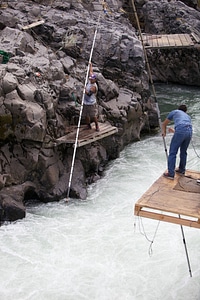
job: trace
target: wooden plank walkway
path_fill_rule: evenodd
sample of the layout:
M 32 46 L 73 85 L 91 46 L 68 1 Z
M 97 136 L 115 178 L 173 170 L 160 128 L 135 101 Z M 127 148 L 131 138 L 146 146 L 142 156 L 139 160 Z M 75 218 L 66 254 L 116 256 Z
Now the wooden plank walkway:
M 92 125 L 92 129 L 85 129 L 87 125 L 81 125 L 79 130 L 79 134 L 78 138 L 77 147 L 80 147 L 86 145 L 114 134 L 118 132 L 117 128 L 109 124 L 108 122 L 102 123 L 99 122 L 99 126 L 100 130 L 98 133 L 97 130 L 96 132 L 94 123 L 90 124 Z M 72 126 L 67 129 L 69 131 L 66 135 L 59 138 L 55 140 L 55 145 L 66 144 L 72 144 L 74 147 L 76 136 L 77 130 L 77 126 Z
M 146 191 L 140 199 L 136 202 L 134 211 L 134 215 L 148 218 L 182 225 L 196 228 L 200 228 L 200 184 L 197 183 L 197 179 L 200 179 L 200 172 L 195 171 L 191 170 L 187 170 L 185 176 L 182 176 L 176 173 L 174 180 L 171 180 L 163 177 L 163 175 Z
M 194 38 L 194 36 L 189 34 L 168 34 L 170 35 L 165 34 L 153 35 L 143 34 L 143 42 L 146 49 L 155 49 L 174 48 L 183 48 L 194 47 L 194 46 L 197 42 Z

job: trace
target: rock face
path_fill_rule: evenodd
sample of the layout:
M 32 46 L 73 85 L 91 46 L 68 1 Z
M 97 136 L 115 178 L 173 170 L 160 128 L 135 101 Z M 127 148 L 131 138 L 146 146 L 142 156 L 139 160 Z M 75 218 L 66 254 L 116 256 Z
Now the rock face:
M 99 179 L 108 161 L 117 158 L 120 152 L 127 144 L 140 139 L 141 132 L 151 131 L 158 127 L 157 113 L 151 98 L 142 45 L 138 38 L 137 32 L 131 23 L 124 9 L 128 1 L 107 1 L 108 6 L 104 12 L 99 1 L 74 1 L 21 1 L 10 1 L 2 7 L 0 14 L 0 151 L 0 221 L 8 220 L 12 221 L 25 216 L 27 201 L 34 200 L 46 202 L 66 198 L 74 148 L 64 144 L 55 147 L 55 139 L 65 135 L 68 128 L 72 125 L 77 125 L 89 61 L 92 53 L 93 69 L 97 75 L 98 91 L 99 119 L 102 123 L 106 121 L 119 129 L 117 134 L 77 149 L 70 192 L 70 197 L 85 199 L 87 195 L 87 184 Z M 147 5 L 157 5 L 161 2 L 166 5 L 168 1 L 137 1 L 144 11 L 148 30 L 154 32 L 155 26 L 151 28 L 147 15 L 152 8 Z M 197 19 L 199 13 L 195 11 Z
M 154 81 L 171 82 L 187 85 L 193 85 L 200 86 L 200 70 L 199 66 L 200 52 L 200 11 L 194 8 L 199 8 L 196 1 L 168 1 L 160 0 L 158 1 L 146 1 L 142 8 L 142 14 L 144 18 L 144 29 L 145 33 L 156 34 L 174 34 L 187 33 L 194 37 L 194 40 L 199 42 L 194 48 L 190 49 L 185 48 L 181 49 L 162 49 L 147 51 L 150 67 Z M 185 4 L 186 2 L 190 7 Z
M 117 157 L 124 146 L 133 141 L 140 139 L 141 130 L 150 130 L 148 116 L 153 114 L 152 129 L 157 126 L 157 114 L 149 98 L 150 94 L 142 47 L 132 26 L 127 17 L 118 11 L 122 4 L 120 1 L 110 1 L 113 10 L 105 15 L 98 1 L 55 1 L 25 1 L 21 4 L 17 1 L 10 1 L 1 11 L 0 29 L 0 46 L 2 61 L 0 65 L 0 141 L 1 145 L 0 156 L 0 194 L 1 220 L 13 220 L 24 217 L 26 202 L 32 199 L 40 200 L 44 202 L 57 200 L 66 197 L 72 160 L 73 148 L 64 144 L 55 147 L 54 140 L 66 134 L 67 127 L 77 124 L 89 59 L 93 43 L 95 42 L 92 57 L 93 68 L 97 75 L 99 91 L 98 95 L 99 111 L 99 119 L 103 122 L 108 121 L 118 128 L 118 134 L 77 149 L 73 173 L 70 196 L 85 199 L 87 194 L 87 185 L 100 177 L 108 161 Z M 95 30 L 97 34 L 95 39 Z

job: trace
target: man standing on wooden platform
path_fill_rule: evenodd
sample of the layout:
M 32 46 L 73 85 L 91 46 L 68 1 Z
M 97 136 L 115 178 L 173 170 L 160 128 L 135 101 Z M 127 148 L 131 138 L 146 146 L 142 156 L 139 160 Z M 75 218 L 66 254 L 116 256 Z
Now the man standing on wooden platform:
M 96 83 L 96 75 L 93 73 L 92 64 L 90 64 L 90 68 L 89 81 L 86 86 L 85 91 L 84 103 L 83 107 L 83 111 L 82 115 L 85 120 L 87 125 L 86 129 L 92 129 L 91 124 L 91 122 L 95 122 L 96 130 L 97 131 L 99 131 L 99 127 L 97 118 L 98 114 L 97 103 L 97 97 L 98 87 Z
M 187 109 L 186 105 L 183 104 L 178 107 L 179 108 L 170 112 L 165 120 L 162 124 L 162 134 L 165 138 L 166 134 L 166 128 L 169 123 L 173 120 L 174 122 L 174 130 L 173 128 L 169 128 L 169 132 L 174 132 L 174 134 L 171 141 L 169 152 L 168 161 L 168 172 L 164 173 L 163 176 L 170 179 L 174 179 L 175 172 L 176 172 L 183 175 L 185 174 L 185 170 L 187 158 L 187 149 L 191 140 L 192 136 L 192 127 L 191 120 L 190 116 L 186 113 Z M 176 161 L 176 157 L 179 147 L 180 149 L 180 158 L 179 167 L 175 170 Z

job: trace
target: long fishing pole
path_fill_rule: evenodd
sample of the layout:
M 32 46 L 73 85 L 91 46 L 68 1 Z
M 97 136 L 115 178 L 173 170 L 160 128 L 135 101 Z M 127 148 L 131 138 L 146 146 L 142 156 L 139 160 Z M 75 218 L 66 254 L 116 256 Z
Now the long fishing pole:
M 182 234 L 184 247 L 185 249 L 186 257 L 188 265 L 190 276 L 191 277 L 192 277 L 192 273 L 190 263 L 188 252 L 186 243 L 185 236 L 184 232 L 183 227 L 184 226 L 180 225 L 181 226 L 181 230 Z M 182 218 L 180 216 L 179 214 L 179 218 Z
M 154 85 L 152 77 L 149 63 L 143 40 L 140 24 L 137 13 L 135 5 L 134 0 L 132 0 L 132 3 L 133 9 L 137 24 L 140 37 L 142 45 L 145 58 L 145 60 L 147 67 L 149 77 L 152 88 L 153 94 L 155 99 L 156 107 L 158 115 L 159 126 L 161 131 L 162 131 L 162 124 L 160 114 L 160 112 L 157 99 Z M 191 268 L 188 253 L 183 227 L 184 226 L 180 225 L 182 234 L 183 242 L 185 249 L 188 266 L 190 275 L 192 278 Z M 166 143 L 165 138 L 162 134 L 164 148 L 167 160 L 168 162 L 168 155 Z M 179 218 L 181 218 L 180 216 L 179 214 Z
M 79 117 L 78 124 L 75 141 L 74 147 L 74 151 L 73 154 L 71 167 L 69 179 L 69 183 L 67 193 L 67 198 L 68 200 L 69 196 L 71 185 L 73 173 L 75 159 L 77 147 L 79 134 L 81 121 L 83 108 L 84 99 L 86 87 L 88 79 L 89 72 L 92 58 L 94 47 L 97 34 L 99 24 L 100 20 L 100 13 L 99 15 L 97 25 L 96 27 L 94 36 L 91 50 L 90 54 L 89 61 L 87 69 L 87 71 L 85 79 L 84 87 L 81 104 L 80 112 Z

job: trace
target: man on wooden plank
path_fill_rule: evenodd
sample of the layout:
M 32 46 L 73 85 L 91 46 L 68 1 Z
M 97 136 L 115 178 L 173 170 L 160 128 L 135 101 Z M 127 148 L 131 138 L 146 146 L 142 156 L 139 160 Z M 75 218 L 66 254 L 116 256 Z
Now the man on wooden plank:
M 93 122 L 95 123 L 96 131 L 99 131 L 98 119 L 97 118 L 98 114 L 97 101 L 97 97 L 98 87 L 96 83 L 96 76 L 93 72 L 92 64 L 90 64 L 89 82 L 87 84 L 85 89 L 85 93 L 83 105 L 83 111 L 82 115 L 85 120 L 87 125 L 86 129 L 91 129 L 91 122 Z
M 162 134 L 165 138 L 166 134 L 166 128 L 169 123 L 173 120 L 174 122 L 174 130 L 173 128 L 169 128 L 169 132 L 174 132 L 170 145 L 168 160 L 168 171 L 163 174 L 165 178 L 174 179 L 175 171 L 180 174 L 184 175 L 185 173 L 186 164 L 187 158 L 187 149 L 191 140 L 192 136 L 192 127 L 191 120 L 190 116 L 186 113 L 187 109 L 186 105 L 182 104 L 177 109 L 170 112 L 165 120 L 162 124 Z M 176 156 L 179 149 L 180 147 L 180 158 L 179 166 L 176 170 L 175 168 L 176 162 Z

